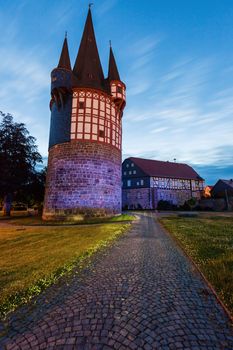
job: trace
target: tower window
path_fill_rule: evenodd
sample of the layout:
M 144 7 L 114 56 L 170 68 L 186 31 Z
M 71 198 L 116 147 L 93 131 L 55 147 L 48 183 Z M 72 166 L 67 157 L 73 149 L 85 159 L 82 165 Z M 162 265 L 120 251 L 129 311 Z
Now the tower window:
M 104 138 L 105 135 L 104 130 L 99 130 L 99 137 Z
M 117 91 L 118 93 L 122 93 L 122 87 L 118 86 L 117 87 Z
M 80 109 L 84 109 L 85 105 L 84 102 L 79 102 L 78 107 Z

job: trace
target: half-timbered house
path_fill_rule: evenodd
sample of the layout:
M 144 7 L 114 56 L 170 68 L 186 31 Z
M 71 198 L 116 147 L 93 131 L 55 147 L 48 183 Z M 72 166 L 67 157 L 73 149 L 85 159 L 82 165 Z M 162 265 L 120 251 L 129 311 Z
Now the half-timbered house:
M 122 202 L 123 208 L 134 209 L 138 208 L 143 209 L 156 209 L 157 205 L 160 200 L 165 200 L 175 205 L 182 205 L 187 200 L 192 198 L 200 199 L 204 186 L 204 180 L 190 165 L 173 162 L 168 162 L 131 157 L 126 159 L 125 159 L 122 165 Z

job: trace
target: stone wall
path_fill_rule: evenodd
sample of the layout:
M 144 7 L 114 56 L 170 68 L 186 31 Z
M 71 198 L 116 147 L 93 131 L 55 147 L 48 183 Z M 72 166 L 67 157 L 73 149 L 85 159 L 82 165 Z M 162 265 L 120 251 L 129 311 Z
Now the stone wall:
M 49 150 L 48 171 L 46 182 L 46 189 L 43 215 L 43 219 L 47 220 L 54 219 L 74 219 L 81 220 L 85 217 L 92 216 L 102 216 L 121 213 L 121 152 L 115 148 L 109 145 L 92 142 L 74 141 L 56 145 Z
M 122 192 L 122 205 L 123 209 L 152 209 L 152 189 L 148 188 L 139 188 L 135 189 L 123 189 Z
M 229 205 L 227 208 L 227 203 L 225 198 L 216 198 L 202 199 L 199 201 L 199 205 L 202 210 L 206 210 L 221 211 L 230 210 L 228 211 L 233 211 L 233 197 L 229 197 L 228 199 L 228 203 Z
M 190 190 L 178 190 L 160 189 L 151 187 L 153 188 L 149 188 L 123 189 L 122 194 L 122 204 L 123 208 L 128 209 L 156 209 L 158 204 L 159 200 L 169 201 L 171 204 L 178 205 L 184 205 L 185 201 L 191 199 L 191 194 Z M 195 195 L 195 198 L 200 199 L 201 191 L 197 191 L 194 193 L 193 191 L 193 196 Z

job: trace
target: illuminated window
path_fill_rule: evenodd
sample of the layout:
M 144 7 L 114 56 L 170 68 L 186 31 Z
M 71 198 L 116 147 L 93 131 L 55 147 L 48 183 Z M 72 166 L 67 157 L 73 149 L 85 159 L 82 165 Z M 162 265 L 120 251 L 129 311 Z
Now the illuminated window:
M 127 180 L 127 186 L 130 187 L 131 185 L 131 180 Z
M 129 171 L 129 175 L 133 174 L 131 173 L 133 172 Z
M 134 163 L 131 163 L 131 167 L 134 167 Z
M 145 180 L 141 179 L 140 184 L 143 185 L 144 185 L 144 181 Z
M 136 174 L 136 170 L 133 170 L 133 174 Z

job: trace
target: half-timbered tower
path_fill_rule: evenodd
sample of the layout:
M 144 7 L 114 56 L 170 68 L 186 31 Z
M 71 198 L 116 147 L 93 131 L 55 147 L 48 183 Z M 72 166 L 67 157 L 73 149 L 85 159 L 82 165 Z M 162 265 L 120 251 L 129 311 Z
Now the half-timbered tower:
M 186 200 L 193 198 L 200 199 L 204 186 L 204 180 L 190 165 L 173 162 L 168 162 L 131 157 L 124 160 L 122 167 L 123 198 L 122 201 L 123 208 L 128 209 L 156 209 L 159 201 L 164 200 L 176 205 L 183 205 Z
M 65 38 L 58 66 L 51 72 L 51 119 L 49 145 L 48 169 L 43 216 L 44 219 L 81 219 L 85 216 L 100 216 L 121 213 L 121 173 L 122 117 L 125 104 L 125 84 L 121 81 L 111 46 L 110 48 L 108 77 L 104 78 L 103 72 L 98 52 L 90 9 L 89 9 L 77 57 L 73 69 L 71 67 L 68 48 L 67 39 Z

